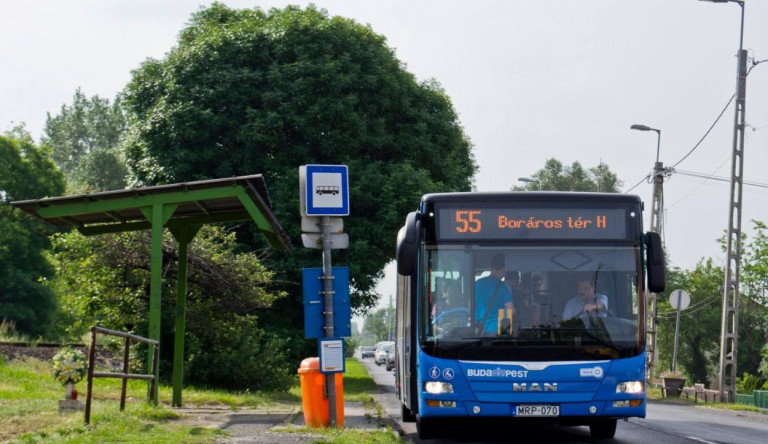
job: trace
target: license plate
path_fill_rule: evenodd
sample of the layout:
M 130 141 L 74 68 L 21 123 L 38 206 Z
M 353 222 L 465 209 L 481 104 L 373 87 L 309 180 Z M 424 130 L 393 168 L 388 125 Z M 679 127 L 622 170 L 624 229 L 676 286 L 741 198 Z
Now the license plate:
M 518 405 L 515 409 L 515 416 L 526 417 L 554 417 L 559 416 L 559 406 L 555 405 Z

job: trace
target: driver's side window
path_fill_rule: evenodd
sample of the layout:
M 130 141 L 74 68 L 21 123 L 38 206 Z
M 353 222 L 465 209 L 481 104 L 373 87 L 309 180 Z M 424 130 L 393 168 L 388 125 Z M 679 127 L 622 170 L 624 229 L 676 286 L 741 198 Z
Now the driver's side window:
M 470 284 L 467 280 L 468 260 L 466 252 L 459 250 L 440 250 L 432 252 L 429 288 L 429 310 L 427 314 L 429 321 L 428 332 L 439 337 L 446 337 L 447 333 L 457 327 L 467 327 L 470 321 L 469 292 Z

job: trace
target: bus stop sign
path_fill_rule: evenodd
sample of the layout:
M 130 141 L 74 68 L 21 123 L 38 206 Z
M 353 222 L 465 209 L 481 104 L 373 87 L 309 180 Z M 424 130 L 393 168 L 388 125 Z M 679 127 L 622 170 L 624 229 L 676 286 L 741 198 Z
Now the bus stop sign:
M 300 210 L 302 216 L 349 216 L 349 198 L 348 169 L 346 165 L 304 165 L 299 168 L 300 192 Z

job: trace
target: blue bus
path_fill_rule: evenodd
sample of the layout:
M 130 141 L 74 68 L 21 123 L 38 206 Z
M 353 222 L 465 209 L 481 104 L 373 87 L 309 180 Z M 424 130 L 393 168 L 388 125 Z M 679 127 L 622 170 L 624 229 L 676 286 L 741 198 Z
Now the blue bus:
M 588 425 L 593 438 L 609 438 L 615 435 L 617 419 L 646 416 L 646 292 L 662 292 L 665 284 L 664 257 L 658 233 L 642 231 L 642 203 L 638 196 L 600 193 L 512 192 L 504 193 L 440 193 L 424 195 L 416 212 L 409 213 L 397 239 L 396 368 L 396 393 L 402 405 L 403 421 L 415 421 L 420 439 L 440 436 L 445 426 L 467 421 L 549 421 L 563 425 Z

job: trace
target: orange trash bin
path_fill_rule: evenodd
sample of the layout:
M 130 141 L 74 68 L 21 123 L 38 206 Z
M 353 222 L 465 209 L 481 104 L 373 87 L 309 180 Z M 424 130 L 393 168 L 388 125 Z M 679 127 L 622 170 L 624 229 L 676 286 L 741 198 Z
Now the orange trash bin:
M 302 402 L 304 414 L 305 424 L 310 427 L 330 427 L 329 402 L 325 395 L 325 374 L 321 373 L 319 367 L 319 357 L 311 357 L 303 360 L 298 371 L 300 378 L 302 394 Z M 336 416 L 337 428 L 343 427 L 344 421 L 343 380 L 343 376 L 340 372 L 334 374 L 334 378 L 336 390 Z

